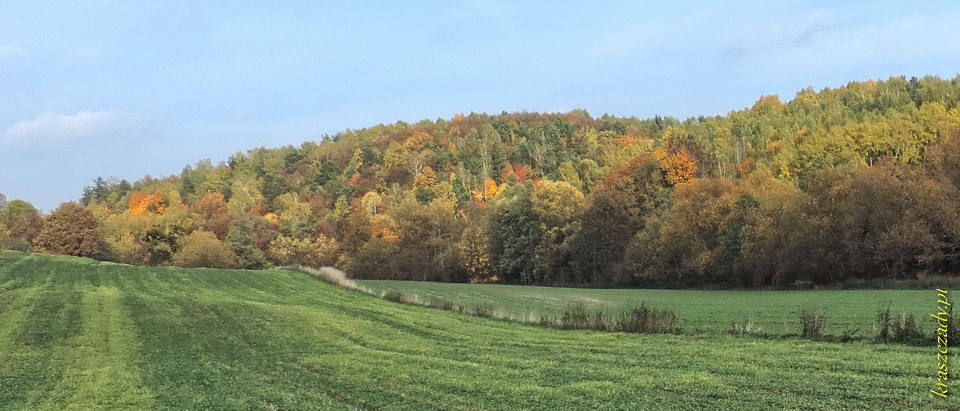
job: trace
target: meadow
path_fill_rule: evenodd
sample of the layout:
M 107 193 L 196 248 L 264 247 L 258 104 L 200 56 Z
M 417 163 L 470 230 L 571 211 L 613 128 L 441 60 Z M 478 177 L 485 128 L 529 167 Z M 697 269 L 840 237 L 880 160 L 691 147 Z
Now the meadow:
M 628 409 L 670 408 L 778 409 L 847 408 L 904 409 L 960 406 L 956 400 L 939 401 L 930 394 L 935 361 L 933 348 L 857 341 L 843 344 L 791 338 L 771 339 L 714 334 L 647 335 L 561 330 L 474 317 L 436 309 L 393 303 L 373 296 L 336 287 L 300 272 L 281 270 L 259 271 L 130 266 L 70 257 L 0 251 L 0 409 Z M 692 293 L 671 305 L 683 317 L 695 311 L 682 311 L 687 305 L 708 312 Z M 717 292 L 715 300 L 739 306 L 752 301 L 745 295 Z M 925 306 L 931 295 L 920 291 L 916 304 L 905 291 L 899 303 Z M 598 297 L 638 291 L 593 291 Z M 816 298 L 823 306 L 832 300 Z
M 466 306 L 489 305 L 507 317 L 518 318 L 561 315 L 570 303 L 580 301 L 593 310 L 606 309 L 613 315 L 634 308 L 644 302 L 651 306 L 671 310 L 678 314 L 681 331 L 685 333 L 722 333 L 730 331 L 732 321 L 748 321 L 760 328 L 758 333 L 781 336 L 799 333 L 799 316 L 802 309 L 818 310 L 827 316 L 826 333 L 840 335 L 846 332 L 865 338 L 873 336 L 875 318 L 879 309 L 889 306 L 892 314 L 913 314 L 924 329 L 932 332 L 933 324 L 925 319 L 936 304 L 936 294 L 931 290 L 808 290 L 798 291 L 730 290 L 615 289 L 604 289 L 522 286 L 491 284 L 467 284 L 382 280 L 358 280 L 360 284 L 380 293 L 391 290 L 418 295 L 423 300 L 442 299 Z

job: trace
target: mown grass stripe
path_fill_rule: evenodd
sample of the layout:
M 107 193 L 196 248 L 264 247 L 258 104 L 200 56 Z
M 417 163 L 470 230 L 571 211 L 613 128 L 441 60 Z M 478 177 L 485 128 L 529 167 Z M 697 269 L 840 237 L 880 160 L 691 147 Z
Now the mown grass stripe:
M 325 409 L 354 408 L 324 394 L 324 390 L 314 389 L 318 382 L 306 370 L 292 370 L 282 365 L 290 362 L 291 342 L 269 332 L 260 325 L 270 321 L 270 314 L 253 305 L 237 301 L 212 303 L 185 297 L 172 297 L 160 300 L 130 296 L 125 299 L 135 313 L 134 319 L 144 346 L 140 363 L 144 372 L 144 382 L 154 389 L 156 402 L 174 408 L 240 408 Z
M 0 403 L 9 404 L 14 407 L 36 407 L 57 382 L 64 368 L 52 354 L 56 346 L 79 333 L 80 317 L 79 309 L 80 291 L 58 291 L 45 288 L 29 299 L 26 315 L 19 319 L 19 328 L 4 343 L 2 362 L 0 362 L 0 374 L 3 380 L 0 390 Z
M 14 355 L 19 346 L 15 342 L 24 326 L 24 322 L 34 305 L 36 296 L 40 290 L 36 288 L 5 291 L 0 294 L 0 340 L 0 405 L 13 404 L 17 401 L 23 401 L 24 394 L 32 388 L 28 381 L 24 381 L 19 377 L 22 370 L 22 365 L 19 361 L 19 356 Z
M 142 382 L 136 361 L 139 344 L 132 322 L 119 301 L 119 291 L 115 288 L 99 287 L 83 293 L 81 308 L 83 322 L 82 333 L 57 350 L 65 369 L 60 380 L 44 401 L 44 406 L 53 409 L 146 409 L 154 406 L 150 390 Z

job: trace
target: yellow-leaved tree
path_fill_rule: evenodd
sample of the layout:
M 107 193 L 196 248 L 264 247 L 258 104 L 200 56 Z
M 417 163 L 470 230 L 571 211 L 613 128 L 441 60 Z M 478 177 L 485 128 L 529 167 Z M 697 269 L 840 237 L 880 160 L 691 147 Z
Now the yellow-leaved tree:
M 476 283 L 493 282 L 498 280 L 495 274 L 493 263 L 493 259 L 489 249 L 489 239 L 483 226 L 471 226 L 464 231 L 457 245 L 459 261 L 468 273 L 470 283 Z

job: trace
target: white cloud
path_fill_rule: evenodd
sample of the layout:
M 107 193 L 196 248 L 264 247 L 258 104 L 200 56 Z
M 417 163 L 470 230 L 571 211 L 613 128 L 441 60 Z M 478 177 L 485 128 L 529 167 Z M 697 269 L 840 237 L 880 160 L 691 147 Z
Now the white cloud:
M 0 45 L 0 57 L 11 56 L 17 56 L 19 55 L 24 51 L 20 48 L 15 46 L 9 45 Z
M 83 111 L 73 114 L 62 114 L 46 111 L 33 118 L 21 120 L 9 126 L 0 136 L 0 144 L 28 146 L 51 146 L 86 138 L 112 135 L 132 125 L 134 119 L 128 118 L 117 113 L 106 111 Z

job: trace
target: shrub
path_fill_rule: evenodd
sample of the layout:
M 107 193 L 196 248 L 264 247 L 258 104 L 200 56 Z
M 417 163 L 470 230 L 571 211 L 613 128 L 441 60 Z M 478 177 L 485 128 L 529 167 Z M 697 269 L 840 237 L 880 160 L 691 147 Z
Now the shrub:
M 742 336 L 750 334 L 756 334 L 761 331 L 761 327 L 752 322 L 750 318 L 742 320 L 734 320 L 731 324 L 731 328 L 730 333 L 738 336 Z
M 609 313 L 606 309 L 601 309 L 595 314 L 593 323 L 592 328 L 598 331 L 614 331 L 616 328 L 616 324 L 614 319 Z
M 386 300 L 394 302 L 402 302 L 404 294 L 398 291 L 393 290 L 389 290 L 384 293 L 382 297 Z
M 960 319 L 955 318 L 951 315 L 948 319 L 947 323 L 948 323 L 947 337 L 949 345 L 953 346 L 957 345 L 960 340 Z M 937 341 L 937 330 L 936 332 L 937 325 L 934 328 L 934 336 L 933 341 Z
M 560 327 L 563 329 L 587 329 L 591 328 L 591 320 L 590 315 L 583 301 L 578 300 L 568 304 L 560 319 Z
M 824 314 L 817 311 L 802 309 L 800 317 L 801 329 L 801 336 L 805 338 L 819 338 L 823 336 L 826 323 L 826 317 Z
M 172 261 L 174 265 L 181 267 L 236 268 L 236 256 L 227 244 L 219 240 L 213 233 L 208 231 L 198 230 L 181 239 L 179 243 L 178 249 L 173 255 Z
M 462 308 L 458 310 L 458 306 L 452 302 L 448 300 L 442 299 L 431 299 L 427 304 L 432 307 L 437 308 L 448 311 L 462 311 Z
M 905 342 L 918 340 L 923 338 L 923 333 L 919 326 L 916 323 L 914 315 L 910 314 L 908 315 L 902 315 L 898 316 L 894 324 L 894 339 L 898 342 Z
M 892 318 L 889 305 L 884 309 L 878 310 L 875 323 L 875 340 L 880 341 L 889 341 L 893 333 L 892 330 L 893 325 L 892 322 Z
M 493 306 L 485 305 L 479 305 L 474 307 L 473 308 L 472 315 L 483 318 L 492 318 L 494 314 Z
M 415 294 L 406 294 L 406 298 L 403 302 L 407 304 L 416 305 L 422 305 L 424 304 L 422 300 L 419 295 Z
M 898 342 L 909 342 L 923 339 L 923 333 L 921 329 L 916 323 L 914 315 L 910 314 L 906 315 L 898 315 L 894 322 L 893 333 L 893 341 Z
M 541 315 L 539 319 L 536 324 L 541 326 L 552 327 L 557 327 L 560 325 L 559 324 L 556 319 L 550 316 L 546 315 Z
M 860 329 L 856 329 L 854 330 L 850 330 L 844 331 L 841 337 L 840 338 L 840 342 L 844 343 L 849 342 L 855 339 L 856 338 L 856 334 L 859 330 Z
M 629 311 L 622 313 L 617 327 L 620 331 L 632 333 L 637 333 L 660 334 L 677 332 L 679 330 L 677 324 L 677 316 L 673 311 L 649 308 L 642 302 L 641 305 Z
M 922 330 L 917 324 L 915 318 L 912 314 L 908 315 L 899 315 L 894 317 L 891 313 L 889 304 L 886 308 L 879 310 L 876 317 L 875 329 L 875 340 L 883 342 L 893 342 L 900 343 L 923 340 L 924 336 Z
M 383 298 L 390 301 L 407 304 L 414 305 L 423 305 L 422 301 L 418 295 L 412 294 L 403 293 L 395 290 L 391 290 L 383 293 Z

